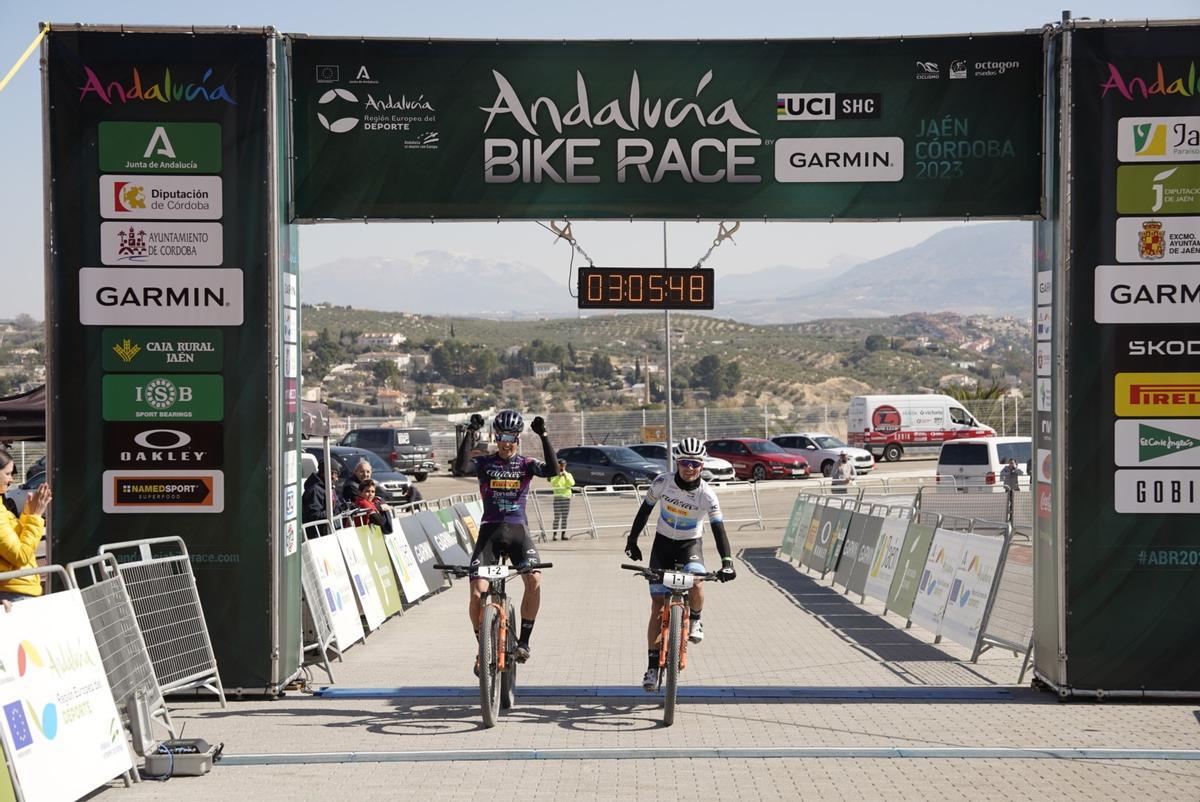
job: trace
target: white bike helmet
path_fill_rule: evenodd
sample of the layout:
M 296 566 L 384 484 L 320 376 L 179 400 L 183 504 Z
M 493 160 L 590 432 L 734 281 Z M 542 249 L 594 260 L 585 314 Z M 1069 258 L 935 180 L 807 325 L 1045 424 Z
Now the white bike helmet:
M 699 438 L 691 437 L 685 437 L 677 445 L 672 448 L 672 453 L 675 459 L 686 459 L 703 460 L 707 455 L 705 444 Z

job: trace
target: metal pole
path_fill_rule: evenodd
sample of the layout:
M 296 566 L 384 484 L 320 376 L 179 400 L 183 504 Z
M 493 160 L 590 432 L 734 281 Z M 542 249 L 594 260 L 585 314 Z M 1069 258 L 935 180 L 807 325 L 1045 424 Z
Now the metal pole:
M 768 405 L 764 402 L 763 412 L 764 414 L 764 439 L 769 439 L 769 430 L 768 409 Z
M 707 406 L 703 407 L 704 417 L 704 431 L 705 441 L 709 440 L 708 423 L 708 413 Z
M 1002 435 L 1007 435 L 1007 424 L 1005 412 L 1005 399 L 1002 395 L 1000 399 L 1001 403 L 1001 421 L 1002 425 L 1001 429 Z
M 583 409 L 580 409 L 580 446 L 585 445 L 585 415 Z
M 670 312 L 668 308 L 664 311 L 665 339 L 665 366 L 666 414 L 666 430 L 668 470 L 673 472 L 674 468 L 671 446 L 673 442 L 672 364 L 672 353 Z M 668 267 L 667 236 L 667 222 L 663 220 L 663 264 L 664 268 Z

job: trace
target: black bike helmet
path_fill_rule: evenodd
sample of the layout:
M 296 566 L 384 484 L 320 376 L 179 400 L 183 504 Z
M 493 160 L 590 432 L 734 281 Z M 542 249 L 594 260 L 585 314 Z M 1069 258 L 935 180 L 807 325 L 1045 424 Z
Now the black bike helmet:
M 506 409 L 499 412 L 495 417 L 492 424 L 493 431 L 497 433 L 508 434 L 521 434 L 524 429 L 524 423 L 522 415 L 516 410 Z

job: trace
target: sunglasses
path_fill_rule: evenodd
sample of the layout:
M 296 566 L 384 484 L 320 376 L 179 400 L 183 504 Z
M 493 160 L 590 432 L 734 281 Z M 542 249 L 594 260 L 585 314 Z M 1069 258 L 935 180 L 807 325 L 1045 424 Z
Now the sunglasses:
M 703 462 L 699 460 L 685 459 L 680 459 L 676 462 L 681 468 L 698 469 L 703 467 Z
M 519 435 L 515 434 L 502 434 L 504 433 L 495 435 L 497 442 L 504 443 L 517 443 L 519 440 Z

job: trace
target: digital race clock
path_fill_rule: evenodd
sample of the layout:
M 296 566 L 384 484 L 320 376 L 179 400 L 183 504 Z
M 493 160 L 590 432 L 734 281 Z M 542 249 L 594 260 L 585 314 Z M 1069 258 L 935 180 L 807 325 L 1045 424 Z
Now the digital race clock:
M 714 270 L 709 268 L 625 268 L 589 267 L 578 270 L 578 309 L 641 309 L 712 310 L 714 306 Z

